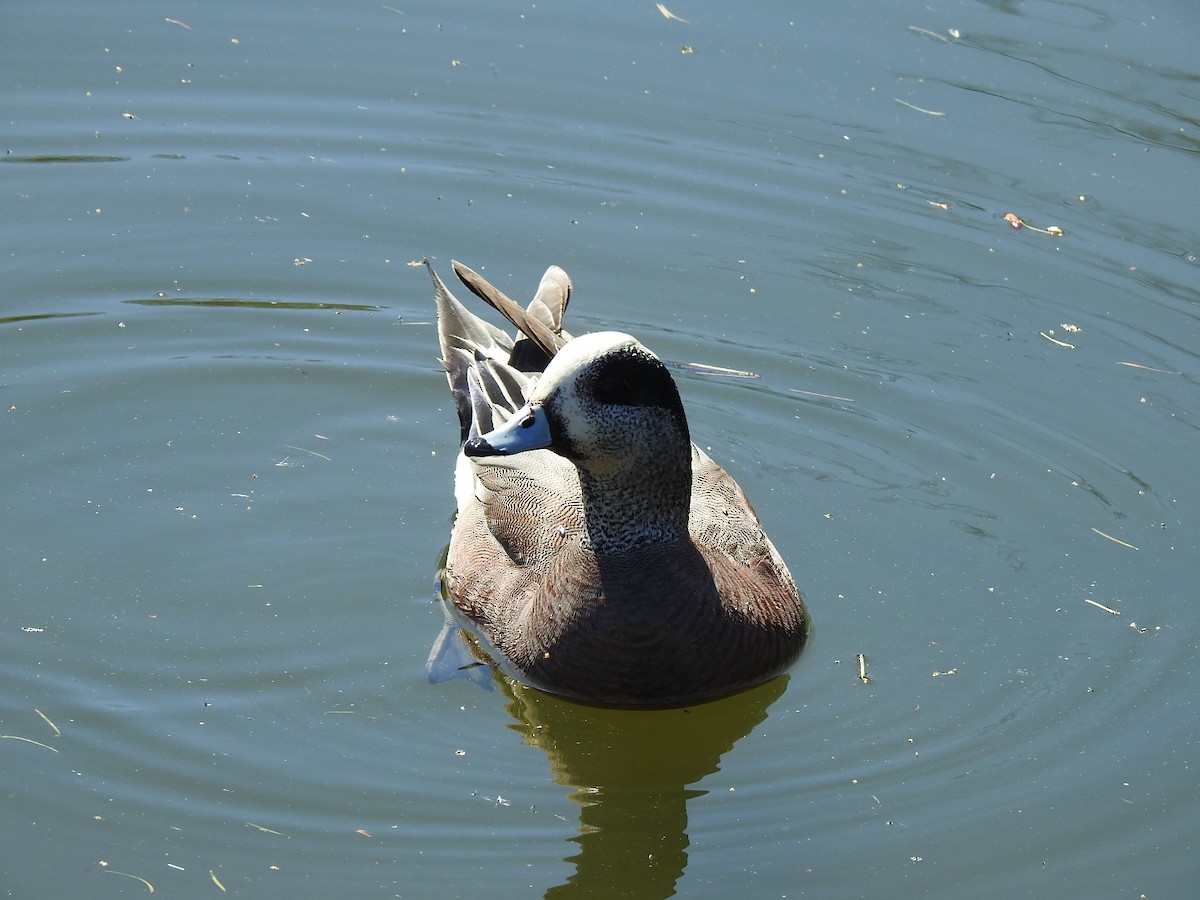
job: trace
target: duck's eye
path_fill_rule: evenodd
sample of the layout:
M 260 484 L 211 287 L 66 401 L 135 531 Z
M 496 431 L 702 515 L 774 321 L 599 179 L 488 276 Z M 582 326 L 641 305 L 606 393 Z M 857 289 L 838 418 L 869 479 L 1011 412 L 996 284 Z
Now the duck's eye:
M 525 429 L 533 427 L 536 421 L 536 417 L 534 413 L 530 413 L 519 422 L 521 428 Z
M 610 403 L 620 402 L 622 395 L 628 392 L 628 387 L 620 378 L 608 376 L 598 379 L 594 386 L 594 395 L 599 402 Z

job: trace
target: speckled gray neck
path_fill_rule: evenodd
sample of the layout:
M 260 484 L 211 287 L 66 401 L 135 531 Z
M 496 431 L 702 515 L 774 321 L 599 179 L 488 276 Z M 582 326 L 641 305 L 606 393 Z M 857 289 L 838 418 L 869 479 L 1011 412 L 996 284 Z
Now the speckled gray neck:
M 630 458 L 623 467 L 598 469 L 578 463 L 588 533 L 583 543 L 599 555 L 613 555 L 687 538 L 692 478 L 690 443 L 685 436 L 665 449 L 662 445 Z

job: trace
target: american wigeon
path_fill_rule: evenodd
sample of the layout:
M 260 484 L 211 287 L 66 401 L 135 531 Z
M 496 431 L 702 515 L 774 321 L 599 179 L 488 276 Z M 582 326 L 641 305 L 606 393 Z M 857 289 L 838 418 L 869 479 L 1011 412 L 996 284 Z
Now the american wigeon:
M 526 310 L 474 272 L 454 261 L 459 280 L 518 327 L 517 340 L 466 310 L 429 266 L 435 289 L 441 352 L 462 429 L 455 484 L 457 511 L 442 582 L 454 614 L 505 672 L 546 691 L 589 702 L 621 706 L 673 706 L 709 700 L 764 682 L 788 668 L 808 637 L 808 615 L 788 570 L 735 480 L 692 443 L 677 387 L 664 363 L 634 338 L 617 332 L 597 332 L 572 339 L 562 329 L 562 316 L 573 290 L 565 271 L 551 266 Z

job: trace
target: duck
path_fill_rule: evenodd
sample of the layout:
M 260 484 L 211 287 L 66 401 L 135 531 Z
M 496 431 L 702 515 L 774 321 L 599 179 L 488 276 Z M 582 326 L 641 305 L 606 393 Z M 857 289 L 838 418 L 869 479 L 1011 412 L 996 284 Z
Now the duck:
M 802 596 L 744 492 L 728 473 L 692 442 L 681 397 L 667 364 L 632 336 L 613 330 L 573 336 L 563 330 L 563 317 L 574 288 L 568 275 L 556 265 L 547 269 L 531 302 L 524 308 L 471 269 L 454 260 L 451 268 L 463 285 L 517 328 L 515 337 L 465 308 L 426 261 L 434 287 L 441 357 L 461 428 L 453 482 L 457 509 L 440 578 L 448 613 L 501 672 L 539 690 L 582 703 L 629 708 L 677 707 L 718 699 L 766 682 L 791 668 L 808 638 L 811 623 Z

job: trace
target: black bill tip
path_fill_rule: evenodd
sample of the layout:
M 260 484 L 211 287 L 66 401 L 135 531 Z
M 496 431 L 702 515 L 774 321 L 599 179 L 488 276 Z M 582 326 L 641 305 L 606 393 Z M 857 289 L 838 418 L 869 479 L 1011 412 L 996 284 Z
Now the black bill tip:
M 467 441 L 463 446 L 462 451 L 468 457 L 484 457 L 502 455 L 506 455 L 505 451 L 495 448 L 483 438 L 475 438 Z

